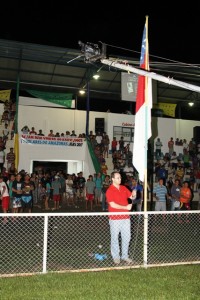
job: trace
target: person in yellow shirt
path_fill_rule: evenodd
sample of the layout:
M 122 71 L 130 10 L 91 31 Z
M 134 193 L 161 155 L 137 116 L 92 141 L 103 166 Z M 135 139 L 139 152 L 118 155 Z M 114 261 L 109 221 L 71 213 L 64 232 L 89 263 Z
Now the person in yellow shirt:
M 175 175 L 175 179 L 176 178 L 180 180 L 180 184 L 181 183 L 183 182 L 184 172 L 184 168 L 181 166 L 179 166 L 176 171 Z

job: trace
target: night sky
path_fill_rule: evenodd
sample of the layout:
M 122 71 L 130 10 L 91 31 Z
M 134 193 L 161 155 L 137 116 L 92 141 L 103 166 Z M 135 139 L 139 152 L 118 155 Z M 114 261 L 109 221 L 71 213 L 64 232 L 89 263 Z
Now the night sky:
M 19 0 L 11 4 L 7 1 L 1 5 L 1 15 L 0 22 L 1 26 L 0 35 L 0 39 L 6 39 L 24 42 L 75 49 L 80 50 L 78 41 L 94 43 L 102 42 L 107 44 L 107 54 L 110 56 L 115 55 L 131 57 L 139 60 L 141 49 L 142 36 L 147 14 L 149 18 L 148 27 L 149 51 L 150 61 L 157 61 L 162 59 L 163 62 L 180 62 L 194 64 L 196 67 L 199 63 L 200 44 L 198 40 L 200 4 L 194 5 L 191 1 L 184 4 L 176 4 L 175 1 L 163 1 L 159 4 L 154 3 L 155 1 L 144 2 L 140 1 L 135 2 L 131 1 L 126 1 L 121 3 L 105 1 L 93 2 L 79 1 L 49 1 L 44 3 L 41 1 L 25 2 L 22 5 Z M 129 109 L 130 104 L 128 102 L 126 107 L 121 108 L 118 104 L 118 111 Z M 188 111 L 182 113 L 182 117 L 188 117 Z M 199 110 L 197 110 L 194 119 L 199 118 Z M 110 108 L 113 103 L 109 103 L 106 107 Z
M 111 4 L 107 1 L 91 2 L 81 1 L 80 5 L 78 1 L 66 1 L 66 4 L 60 1 L 49 1 L 44 4 L 40 1 L 26 2 L 22 5 L 17 0 L 13 3 L 4 3 L 1 8 L 1 22 L 0 38 L 32 43 L 70 48 L 79 50 L 78 41 L 97 43 L 100 41 L 109 45 L 108 50 L 110 54 L 115 53 L 121 55 L 139 57 L 141 48 L 142 35 L 145 22 L 145 16 L 149 15 L 149 48 L 150 58 L 155 59 L 159 57 L 167 59 L 189 63 L 198 64 L 199 60 L 200 46 L 198 40 L 200 3 L 195 6 L 187 2 L 184 6 L 182 3 L 175 7 L 175 1 L 162 1 L 161 4 L 156 4 L 151 1 L 147 4 L 141 1 L 134 2 L 130 1 L 119 4 L 116 1 Z

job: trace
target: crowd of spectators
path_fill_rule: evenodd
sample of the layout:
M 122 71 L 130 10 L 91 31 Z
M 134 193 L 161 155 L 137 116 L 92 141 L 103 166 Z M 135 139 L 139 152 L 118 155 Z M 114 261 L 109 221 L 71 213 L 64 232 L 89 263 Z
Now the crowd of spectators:
M 4 153 L 8 134 L 9 134 L 5 125 L 4 138 L 0 136 L 0 144 L 3 148 L 0 147 L 0 167 L 3 178 L 9 187 L 10 201 L 8 209 L 14 212 L 25 211 L 31 212 L 35 206 L 42 211 L 55 210 L 73 208 L 78 208 L 82 205 L 82 209 L 98 210 L 107 211 L 107 206 L 105 196 L 106 190 L 111 183 L 106 161 L 110 156 L 112 159 L 113 171 L 119 171 L 122 176 L 122 183 L 132 190 L 137 182 L 141 195 L 139 201 L 135 206 L 135 210 L 142 211 L 143 185 L 138 179 L 138 174 L 132 163 L 132 152 L 130 148 L 130 144 L 125 142 L 123 136 L 118 141 L 115 136 L 111 141 L 106 132 L 90 132 L 88 137 L 101 169 L 97 174 L 90 174 L 88 178 L 84 177 L 82 172 L 75 174 L 68 174 L 63 170 L 58 171 L 52 170 L 36 170 L 31 174 L 27 174 L 25 170 L 18 171 L 15 167 L 15 155 L 12 147 L 1 162 L 1 149 Z M 154 182 L 159 184 L 159 180 L 163 179 L 163 184 L 167 189 L 166 201 L 168 209 L 175 209 L 171 202 L 171 188 L 178 181 L 181 187 L 187 181 L 192 191 L 191 195 L 195 192 L 200 192 L 200 169 L 199 165 L 200 155 L 200 144 L 196 144 L 192 138 L 188 145 L 185 139 L 173 141 L 172 136 L 168 143 L 169 152 L 162 154 L 162 142 L 159 137 L 155 143 L 154 166 Z M 20 173 L 20 181 L 22 182 L 29 177 L 31 185 L 30 193 L 31 205 L 22 205 L 16 208 L 12 204 L 15 197 L 11 186 L 12 182 L 17 180 Z M 77 134 L 74 130 L 63 133 L 55 132 L 51 129 L 47 135 L 57 137 L 69 137 L 73 136 L 82 138 L 86 138 L 85 133 Z M 21 130 L 22 134 L 38 135 L 45 136 L 41 128 L 37 133 L 34 127 L 29 128 L 26 124 Z M 177 155 L 174 149 L 174 145 L 182 146 L 184 152 Z
M 179 200 L 179 206 L 176 207 L 176 209 L 184 208 L 191 209 L 192 205 L 192 201 L 194 198 L 194 193 L 198 193 L 198 197 L 200 201 L 200 143 L 192 138 L 188 144 L 187 139 L 181 139 L 177 138 L 175 143 L 173 137 L 171 137 L 168 142 L 168 147 L 169 151 L 163 155 L 161 149 L 163 145 L 159 137 L 155 143 L 154 164 L 154 182 L 157 183 L 157 187 L 164 186 L 167 188 L 167 193 L 165 197 L 165 205 L 166 203 L 169 210 L 174 210 L 175 207 L 174 204 L 176 200 L 176 205 L 178 205 L 177 197 L 173 198 L 171 189 L 176 183 L 180 188 L 180 192 L 187 183 L 187 188 L 191 191 L 190 195 L 190 199 L 188 201 L 189 205 L 182 205 Z M 177 154 L 174 148 L 175 145 L 180 146 L 179 149 L 180 152 Z M 179 197 L 180 199 L 181 195 L 180 193 Z M 197 207 L 199 208 L 199 202 Z

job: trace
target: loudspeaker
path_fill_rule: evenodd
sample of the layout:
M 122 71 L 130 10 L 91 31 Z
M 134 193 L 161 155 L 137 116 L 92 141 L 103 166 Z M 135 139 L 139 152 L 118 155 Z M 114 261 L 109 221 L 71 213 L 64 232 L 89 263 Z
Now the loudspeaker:
M 200 142 L 200 126 L 197 126 L 193 127 L 193 137 L 196 142 Z
M 99 132 L 102 133 L 104 132 L 104 118 L 95 118 L 95 133 Z

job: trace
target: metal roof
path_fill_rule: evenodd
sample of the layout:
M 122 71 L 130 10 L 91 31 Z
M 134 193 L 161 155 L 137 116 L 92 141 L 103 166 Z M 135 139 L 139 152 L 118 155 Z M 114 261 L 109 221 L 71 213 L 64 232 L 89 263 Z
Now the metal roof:
M 72 93 L 76 96 L 80 88 L 86 85 L 93 73 L 100 69 L 101 76 L 98 81 L 90 80 L 90 97 L 96 99 L 101 99 L 102 104 L 106 101 L 116 101 L 117 106 L 121 100 L 121 70 L 104 65 L 99 61 L 86 63 L 80 49 L 72 49 L 48 46 L 0 39 L 0 89 L 16 89 L 18 76 L 20 80 L 20 91 L 24 91 L 30 89 L 43 91 Z M 199 93 L 157 81 L 157 103 L 171 103 L 178 104 L 179 107 L 189 115 L 188 119 L 200 120 L 200 100 Z M 180 63 L 170 61 L 166 63 L 161 60 L 152 60 L 150 62 L 150 70 L 158 74 L 192 84 L 200 86 L 200 70 L 199 66 Z M 112 57 L 126 60 L 137 68 L 139 65 L 139 60 L 131 57 L 120 57 L 112 54 Z M 195 108 L 192 112 L 188 110 L 188 102 L 195 101 Z

